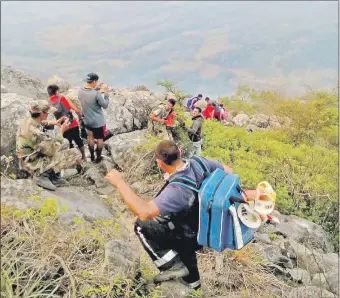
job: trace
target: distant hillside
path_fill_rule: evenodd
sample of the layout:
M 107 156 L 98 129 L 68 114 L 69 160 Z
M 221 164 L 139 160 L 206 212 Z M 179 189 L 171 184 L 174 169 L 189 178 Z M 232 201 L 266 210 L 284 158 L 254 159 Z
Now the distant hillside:
M 181 82 L 180 87 L 193 93 L 199 92 L 212 97 L 232 93 L 241 82 L 256 88 L 277 89 L 291 93 L 305 93 L 305 83 L 316 88 L 324 88 L 334 85 L 337 77 L 337 2 L 320 1 L 316 2 L 242 2 L 147 2 L 134 2 L 89 2 L 85 4 L 80 2 L 2 2 L 1 55 L 2 63 L 25 70 L 45 80 L 50 73 L 58 73 L 77 86 L 85 74 L 91 71 L 97 71 L 103 79 L 112 85 L 132 87 L 141 84 L 154 88 L 157 80 L 165 78 Z

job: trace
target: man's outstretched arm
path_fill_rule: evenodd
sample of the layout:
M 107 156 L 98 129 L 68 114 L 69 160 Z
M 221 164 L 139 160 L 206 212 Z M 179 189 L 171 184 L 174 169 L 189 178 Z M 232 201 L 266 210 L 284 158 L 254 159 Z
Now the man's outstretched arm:
M 112 170 L 106 175 L 105 179 L 107 179 L 113 187 L 114 187 L 118 190 L 124 200 L 126 204 L 137 217 L 142 220 L 146 220 L 154 217 L 160 214 L 160 212 L 156 204 L 152 201 L 146 201 L 139 197 L 122 178 L 120 173 L 116 170 Z

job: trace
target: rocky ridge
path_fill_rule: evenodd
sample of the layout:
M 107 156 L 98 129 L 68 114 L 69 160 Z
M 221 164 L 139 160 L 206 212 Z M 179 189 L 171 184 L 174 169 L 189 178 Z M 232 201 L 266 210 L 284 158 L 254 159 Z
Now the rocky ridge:
M 102 179 L 108 171 L 115 167 L 127 172 L 139 162 L 138 167 L 145 167 L 153 157 L 137 158 L 136 146 L 144 144 L 147 137 L 147 119 L 152 108 L 159 102 L 163 102 L 167 94 L 144 91 L 134 91 L 126 89 L 110 89 L 110 104 L 106 112 L 108 129 L 112 129 L 115 136 L 106 143 L 106 158 L 100 165 L 93 165 L 80 177 L 71 170 L 67 170 L 62 174 L 70 183 L 70 187 L 60 188 L 54 193 L 37 188 L 30 179 L 10 180 L 8 173 L 15 173 L 15 164 L 9 157 L 14 155 L 16 133 L 18 121 L 27 115 L 28 105 L 35 99 L 47 98 L 45 91 L 46 84 L 22 72 L 5 66 L 1 73 L 2 80 L 1 97 L 1 141 L 2 171 L 4 175 L 1 180 L 2 204 L 21 210 L 29 208 L 38 208 L 43 202 L 33 199 L 37 196 L 56 199 L 60 207 L 66 204 L 68 211 L 61 212 L 58 219 L 60 224 L 68 228 L 77 228 L 74 223 L 74 218 L 82 218 L 89 226 L 99 219 L 104 220 L 115 219 L 121 228 L 122 237 L 108 241 L 104 246 L 105 255 L 101 265 L 104 272 L 114 274 L 120 266 L 126 274 L 137 275 L 142 250 L 132 230 L 133 216 L 119 201 L 118 196 L 113 188 Z M 275 281 L 268 286 L 274 297 L 338 297 L 338 257 L 325 231 L 319 226 L 304 219 L 290 215 L 285 215 L 275 212 L 281 223 L 274 225 L 264 225 L 257 234 L 254 243 L 249 245 L 250 250 L 258 251 L 261 257 L 260 267 Z M 254 297 L 248 292 L 240 293 L 231 282 L 227 275 L 237 274 L 231 269 L 248 268 L 245 264 L 229 255 L 214 253 L 209 251 L 198 255 L 203 279 L 203 290 L 207 290 L 212 285 L 222 294 L 209 297 Z M 262 115 L 254 116 L 240 114 L 231 119 L 233 123 L 241 127 L 247 126 L 247 130 L 274 128 L 280 120 Z M 145 198 L 153 197 L 162 182 L 158 180 L 137 180 L 136 175 L 132 181 L 134 190 Z M 163 297 L 187 297 L 186 289 L 175 281 L 162 285 Z M 55 75 L 49 79 L 49 83 L 61 84 L 63 92 L 77 104 L 77 89 Z M 226 287 L 230 290 L 228 296 L 224 296 Z M 275 284 L 282 284 L 283 290 Z M 253 125 L 257 128 L 248 127 Z M 123 215 L 118 217 L 118 213 Z

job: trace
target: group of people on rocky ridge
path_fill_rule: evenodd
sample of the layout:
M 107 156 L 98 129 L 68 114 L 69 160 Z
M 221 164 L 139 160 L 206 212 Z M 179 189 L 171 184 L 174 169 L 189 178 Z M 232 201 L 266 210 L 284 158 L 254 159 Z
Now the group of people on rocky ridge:
M 174 109 L 176 102 L 174 98 L 168 98 L 165 106 L 152 111 L 150 118 L 154 131 L 165 128 L 168 134 L 168 139 L 160 142 L 155 150 L 157 164 L 161 170 L 167 174 L 166 183 L 158 194 L 151 201 L 147 201 L 138 196 L 124 180 L 117 170 L 110 171 L 105 178 L 118 190 L 126 204 L 138 218 L 135 224 L 135 232 L 144 248 L 160 272 L 154 279 L 156 283 L 179 278 L 192 289 L 200 289 L 200 277 L 197 265 L 196 251 L 201 247 L 198 243 L 197 238 L 199 217 L 197 192 L 180 184 L 171 183 L 175 179 L 190 180 L 199 186 L 206 177 L 206 171 L 212 172 L 218 169 L 232 174 L 232 168 L 201 156 L 199 164 L 193 159 L 183 159 L 181 150 L 175 141 L 174 132 L 176 113 Z M 107 130 L 103 110 L 109 106 L 109 87 L 103 83 L 98 85 L 99 75 L 90 72 L 85 79 L 85 86 L 79 90 L 78 97 L 82 108 L 79 108 L 70 100 L 59 93 L 58 85 L 50 85 L 47 89 L 49 96 L 48 101 L 36 101 L 30 107 L 30 118 L 24 120 L 20 123 L 17 134 L 16 147 L 21 169 L 28 171 L 40 187 L 52 190 L 68 183 L 60 176 L 61 170 L 75 166 L 80 173 L 86 164 L 86 158 L 83 138 L 86 133 L 91 162 L 99 163 L 102 159 L 103 144 L 112 134 Z M 213 118 L 209 97 L 205 100 L 206 108 L 200 93 L 191 103 L 189 108 L 192 112 L 193 125 L 186 129 L 191 141 L 195 147 L 193 154 L 200 155 L 202 140 L 202 130 L 203 118 Z M 55 120 L 47 120 L 49 113 L 54 113 Z M 73 117 L 72 110 L 77 114 L 78 120 Z M 205 164 L 206 170 L 201 168 L 200 163 Z M 249 196 L 254 196 L 254 192 L 248 192 Z M 74 148 L 74 142 L 78 148 Z
M 48 101 L 41 100 L 33 102 L 30 107 L 30 118 L 22 121 L 19 125 L 16 140 L 16 149 L 19 162 L 20 168 L 33 176 L 37 184 L 42 187 L 50 190 L 54 190 L 59 186 L 67 184 L 65 180 L 61 178 L 60 172 L 64 169 L 69 168 L 75 165 L 79 173 L 86 166 L 86 158 L 84 144 L 81 134 L 81 130 L 87 137 L 88 145 L 91 161 L 98 163 L 102 160 L 103 142 L 113 135 L 107 130 L 103 110 L 107 108 L 109 103 L 109 89 L 107 85 L 103 84 L 98 85 L 99 76 L 94 73 L 89 73 L 84 81 L 86 82 L 85 86 L 79 90 L 78 97 L 81 105 L 81 109 L 76 106 L 73 102 L 59 93 L 59 86 L 52 84 L 47 87 L 47 91 L 49 96 Z M 49 113 L 53 113 L 56 120 L 47 120 Z M 74 117 L 72 111 L 77 114 L 78 120 Z M 74 149 L 74 143 L 77 145 L 78 149 Z M 64 142 L 66 138 L 68 142 Z
M 228 116 L 227 110 L 225 108 L 223 104 L 224 103 L 220 103 L 217 101 L 213 102 L 209 97 L 206 97 L 204 101 L 203 98 L 202 94 L 198 94 L 198 95 L 199 96 L 188 99 L 186 104 L 187 110 L 192 111 L 196 108 L 199 108 L 203 114 L 204 119 L 215 119 L 218 121 L 226 120 Z

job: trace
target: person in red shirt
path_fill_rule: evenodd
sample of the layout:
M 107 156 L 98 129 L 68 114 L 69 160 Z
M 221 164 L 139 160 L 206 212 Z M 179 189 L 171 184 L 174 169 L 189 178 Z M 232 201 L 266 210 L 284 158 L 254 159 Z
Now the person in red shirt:
M 174 130 L 176 113 L 173 109 L 176 103 L 177 102 L 173 99 L 169 99 L 167 104 L 165 108 L 154 111 L 151 115 L 151 120 L 154 121 L 161 123 L 165 125 L 169 136 L 172 140 L 177 138 L 177 136 Z
M 72 110 L 76 112 L 79 120 L 82 120 L 80 109 L 78 108 L 70 101 L 64 96 L 59 96 L 59 87 L 56 85 L 50 85 L 47 87 L 47 91 L 50 97 L 49 99 L 50 105 L 56 108 L 58 110 L 54 114 L 57 119 L 65 116 L 69 118 L 70 123 L 69 128 L 63 133 L 63 137 L 67 139 L 70 144 L 70 148 L 74 148 L 73 141 L 74 141 L 78 147 L 82 155 L 82 160 L 86 161 L 85 151 L 83 142 L 80 136 L 80 132 L 78 120 L 73 117 Z
M 211 102 L 209 97 L 206 97 L 205 99 L 207 103 L 207 106 L 203 113 L 204 118 L 207 119 L 214 119 L 215 109 Z

